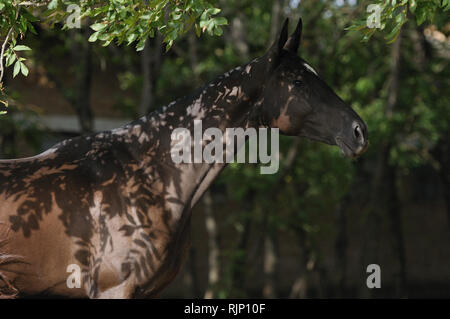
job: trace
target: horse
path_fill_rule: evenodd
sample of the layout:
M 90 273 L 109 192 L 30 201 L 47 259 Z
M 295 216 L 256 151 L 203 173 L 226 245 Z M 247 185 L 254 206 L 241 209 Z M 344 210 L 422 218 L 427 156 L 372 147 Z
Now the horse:
M 3 297 L 18 297 L 42 294 L 80 298 L 155 298 L 174 278 L 179 270 L 189 246 L 190 222 L 192 209 L 227 163 L 174 163 L 171 157 L 172 133 L 176 128 L 186 128 L 192 132 L 195 120 L 201 120 L 204 128 L 217 128 L 223 132 L 228 128 L 277 128 L 281 134 L 302 137 L 340 147 L 345 156 L 354 157 L 361 155 L 368 146 L 368 128 L 360 116 L 331 89 L 309 63 L 297 55 L 302 33 L 302 19 L 289 37 L 287 18 L 277 38 L 265 54 L 218 77 L 193 93 L 117 129 L 77 137 L 60 142 L 43 153 L 33 157 L 0 161 L 0 292 Z M 80 279 L 75 286 L 68 283 L 69 270 L 78 268 Z

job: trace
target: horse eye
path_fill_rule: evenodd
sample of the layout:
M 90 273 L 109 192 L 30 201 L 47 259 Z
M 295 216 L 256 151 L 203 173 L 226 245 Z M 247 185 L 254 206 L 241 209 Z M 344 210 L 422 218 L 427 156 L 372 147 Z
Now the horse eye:
M 300 87 L 303 85 L 303 82 L 299 80 L 295 80 L 294 83 L 295 86 Z

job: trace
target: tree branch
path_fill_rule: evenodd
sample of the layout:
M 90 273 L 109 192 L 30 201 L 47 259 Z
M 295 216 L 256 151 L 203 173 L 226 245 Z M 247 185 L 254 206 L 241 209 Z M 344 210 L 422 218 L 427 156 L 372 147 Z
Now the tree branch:
M 40 3 L 38 3 L 30 1 L 23 1 L 25 2 L 20 2 L 16 5 L 18 6 L 22 6 L 37 7 L 46 6 L 51 2 L 49 1 L 44 1 Z
M 2 83 L 2 81 L 4 73 L 4 64 L 3 66 L 4 53 L 6 46 L 14 28 L 14 24 L 17 20 L 19 14 L 20 8 L 20 6 L 17 6 L 16 11 L 16 15 L 15 19 L 12 24 L 11 28 L 9 30 L 2 46 L 2 48 L 0 54 L 0 83 Z

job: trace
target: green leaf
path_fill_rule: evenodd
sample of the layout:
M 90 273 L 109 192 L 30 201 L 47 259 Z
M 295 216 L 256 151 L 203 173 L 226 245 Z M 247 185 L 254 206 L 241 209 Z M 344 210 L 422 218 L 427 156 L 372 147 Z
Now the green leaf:
M 415 0 L 411 0 L 410 3 L 410 11 L 413 13 L 415 13 L 417 6 L 417 1 Z
M 172 15 L 172 19 L 176 21 L 177 20 L 178 20 L 182 17 L 182 13 L 173 13 Z
M 54 9 L 56 9 L 58 6 L 58 0 L 53 0 L 48 4 L 47 8 L 51 10 Z
M 16 59 L 16 55 L 14 54 L 10 54 L 7 59 L 6 63 L 6 67 L 8 67 L 13 64 Z
M 143 50 L 145 46 L 146 40 L 144 37 L 143 39 L 141 39 L 138 43 L 136 47 L 136 51 L 141 51 Z
M 217 36 L 221 36 L 223 33 L 223 31 L 221 27 L 216 27 L 214 30 L 214 34 Z
M 28 11 L 26 9 L 22 8 L 21 13 L 28 22 L 36 22 L 40 20 Z
M 19 73 L 21 68 L 20 65 L 21 62 L 20 61 L 16 61 L 15 66 L 14 64 L 13 77 L 14 79 L 18 74 Z
M 173 42 L 175 41 L 171 40 L 167 42 L 166 45 L 166 52 L 168 52 L 173 45 Z
M 23 45 L 18 45 L 14 47 L 13 50 L 16 51 L 27 51 L 32 49 L 27 46 Z
M 35 35 L 37 35 L 37 31 L 35 29 L 32 23 L 28 23 L 27 26 L 28 24 L 28 30 Z
M 416 17 L 416 21 L 418 25 L 420 25 L 425 21 L 427 16 L 426 15 L 426 11 L 424 10 L 417 10 Z
M 135 41 L 137 39 L 138 35 L 137 33 L 134 33 L 130 34 L 127 38 L 128 45 Z
M 450 10 L 450 0 L 443 0 L 442 3 L 441 7 L 444 8 L 444 12 L 448 10 Z
M 97 41 L 99 33 L 100 32 L 95 32 L 89 37 L 88 41 L 90 42 L 94 42 Z
M 20 63 L 20 67 L 21 73 L 25 76 L 27 76 L 29 74 L 29 70 L 25 64 L 21 62 Z
M 199 24 L 196 23 L 195 26 L 195 30 L 197 37 L 200 37 L 201 35 L 201 29 L 199 25 Z
M 211 8 L 207 10 L 207 13 L 211 15 L 215 15 L 219 13 L 220 11 L 221 13 L 221 9 L 217 8 Z
M 228 23 L 227 19 L 223 17 L 216 17 L 218 18 L 214 18 L 214 24 L 217 26 L 223 25 L 227 25 Z
M 345 30 L 354 31 L 358 31 L 363 29 L 367 27 L 366 20 L 362 21 L 357 21 L 355 22 L 350 26 L 346 28 L 345 29 Z
M 91 24 L 90 28 L 95 31 L 100 31 L 106 28 L 107 26 L 106 24 L 102 23 L 97 23 L 92 25 Z

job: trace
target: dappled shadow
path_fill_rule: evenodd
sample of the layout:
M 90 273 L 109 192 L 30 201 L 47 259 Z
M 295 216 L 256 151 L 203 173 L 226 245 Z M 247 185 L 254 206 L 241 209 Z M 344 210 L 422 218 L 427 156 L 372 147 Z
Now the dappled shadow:
M 0 161 L 0 193 L 17 205 L 9 218 L 13 232 L 22 232 L 24 238 L 29 238 L 29 245 L 33 245 L 33 231 L 40 231 L 40 224 L 48 213 L 59 212 L 58 217 L 65 229 L 65 233 L 74 239 L 77 246 L 75 257 L 85 271 L 84 280 L 90 280 L 91 296 L 98 294 L 96 285 L 102 258 L 108 249 L 113 250 L 113 236 L 137 237 L 132 241 L 139 249 L 130 249 L 129 254 L 122 263 L 123 277 L 127 277 L 133 269 L 138 278 L 150 276 L 150 271 L 155 271 L 155 264 L 159 262 L 163 253 L 155 247 L 152 240 L 157 236 L 153 231 L 171 233 L 172 229 L 169 225 L 171 216 L 165 204 L 167 186 L 171 184 L 180 185 L 179 174 L 174 170 L 163 169 L 169 165 L 168 151 L 160 151 L 161 144 L 160 139 L 155 138 L 155 129 L 138 120 L 123 128 L 121 132 L 105 132 L 93 135 L 74 138 L 56 145 L 44 155 L 22 160 Z M 119 233 L 115 233 L 111 230 L 108 221 L 118 216 L 124 221 Z M 153 219 L 162 220 L 157 229 L 153 229 Z M 94 235 L 98 235 L 99 241 L 93 242 Z
M 238 87 L 243 79 L 250 80 L 250 74 L 240 67 L 219 77 L 190 95 L 182 98 L 163 108 L 125 126 L 114 130 L 65 140 L 39 156 L 26 159 L 0 161 L 0 192 L 6 200 L 13 202 L 14 212 L 8 212 L 12 231 L 22 233 L 24 245 L 38 245 L 33 240 L 33 232 L 52 230 L 40 228 L 45 216 L 53 213 L 57 214 L 66 234 L 72 238 L 76 246 L 74 256 L 83 271 L 83 282 L 88 284 L 90 297 L 95 297 L 102 289 L 99 285 L 108 286 L 112 283 L 99 284 L 104 258 L 113 254 L 118 243 L 129 242 L 125 257 L 120 262 L 119 283 L 133 274 L 141 285 L 136 291 L 136 295 L 143 296 L 156 292 L 173 279 L 179 268 L 188 245 L 190 211 L 192 197 L 202 179 L 194 176 L 201 174 L 205 175 L 212 165 L 203 163 L 174 165 L 170 155 L 171 133 L 177 127 L 188 128 L 192 133 L 194 119 L 202 118 L 204 127 L 221 127 L 228 123 L 243 127 L 243 118 L 249 111 L 251 104 L 245 92 L 254 90 L 259 84 L 251 80 Z M 187 170 L 194 172 L 190 180 L 182 180 L 182 174 Z M 119 231 L 112 223 L 118 217 L 120 221 Z M 55 242 L 53 247 L 45 247 L 49 250 L 55 249 L 60 243 Z M 234 94 L 237 87 L 240 94 Z M 53 227 L 61 227 L 58 222 Z

